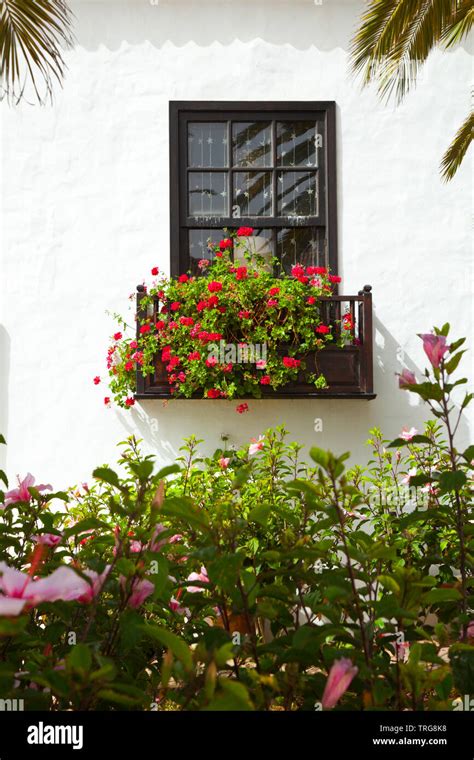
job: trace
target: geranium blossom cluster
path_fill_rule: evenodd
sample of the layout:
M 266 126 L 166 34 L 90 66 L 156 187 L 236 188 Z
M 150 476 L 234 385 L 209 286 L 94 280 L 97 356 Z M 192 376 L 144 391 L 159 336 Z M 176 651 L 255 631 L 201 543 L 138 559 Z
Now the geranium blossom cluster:
M 112 397 L 120 406 L 128 407 L 134 404 L 135 374 L 137 370 L 145 376 L 155 373 L 157 360 L 163 366 L 171 395 L 189 397 L 195 395 L 210 399 L 231 399 L 241 397 L 261 397 L 266 388 L 275 390 L 303 376 L 318 388 L 327 387 L 324 377 L 306 372 L 305 356 L 336 340 L 333 326 L 322 322 L 318 305 L 319 297 L 330 296 L 341 277 L 330 274 L 326 267 L 295 264 L 289 273 L 278 273 L 279 264 L 275 258 L 272 273 L 259 256 L 248 251 L 247 242 L 254 230 L 243 226 L 211 248 L 212 260 L 204 259 L 198 263 L 199 275 L 183 274 L 173 280 L 161 275 L 156 267 L 151 270 L 156 279 L 145 289 L 141 300 L 137 328 L 133 335 L 125 333 L 126 323 L 120 319 L 121 330 L 114 334 L 106 359 L 111 394 L 105 397 L 104 404 L 109 405 Z M 232 347 L 265 346 L 266 359 L 254 361 L 218 360 L 212 349 L 221 344 Z M 351 335 L 354 325 L 350 313 L 342 318 L 341 331 L 345 342 Z M 98 375 L 93 382 L 99 384 L 101 379 Z M 236 411 L 247 410 L 241 404 Z

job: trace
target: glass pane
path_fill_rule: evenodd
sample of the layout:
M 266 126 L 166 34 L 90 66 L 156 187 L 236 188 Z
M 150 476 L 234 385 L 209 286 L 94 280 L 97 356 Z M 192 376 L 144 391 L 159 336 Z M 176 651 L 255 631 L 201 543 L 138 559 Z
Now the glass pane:
M 234 166 L 243 167 L 251 166 L 254 167 L 270 167 L 272 164 L 272 159 L 271 142 L 272 138 L 271 131 L 271 124 L 268 122 L 239 122 L 232 124 L 232 134 L 233 162 Z
M 317 167 L 317 148 L 318 141 L 315 122 L 277 122 L 277 162 L 279 166 L 300 167 Z
M 317 216 L 318 212 L 317 185 L 317 175 L 313 172 L 298 172 L 287 171 L 283 172 L 279 172 L 277 182 L 278 191 L 277 204 L 278 207 L 277 212 L 279 216 Z
M 238 207 L 240 216 L 271 216 L 272 212 L 272 172 L 234 172 L 233 204 Z
M 228 140 L 227 123 L 223 122 L 219 123 L 209 122 L 210 123 L 190 122 L 188 125 L 188 166 L 191 168 L 199 168 L 203 167 L 216 168 L 223 168 L 228 166 Z
M 198 267 L 198 262 L 204 259 L 212 261 L 213 257 L 213 252 L 209 249 L 208 244 L 217 244 L 223 238 L 224 234 L 220 229 L 194 229 L 189 231 L 189 254 L 190 268 L 193 274 L 200 274 L 203 270 Z
M 209 216 L 210 217 L 227 216 L 227 173 L 221 172 L 191 172 L 189 175 L 188 201 L 189 215 L 197 218 Z
M 324 237 L 324 230 L 321 228 L 286 228 L 277 230 L 277 256 L 280 261 L 285 272 L 290 273 L 291 267 L 298 263 L 304 266 L 327 266 L 326 257 L 325 253 L 326 249 Z

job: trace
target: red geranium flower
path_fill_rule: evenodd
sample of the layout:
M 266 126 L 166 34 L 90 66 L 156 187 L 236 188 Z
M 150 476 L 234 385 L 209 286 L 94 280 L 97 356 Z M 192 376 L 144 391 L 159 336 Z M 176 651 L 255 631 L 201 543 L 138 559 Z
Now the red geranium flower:
M 180 317 L 180 323 L 185 326 L 191 326 L 195 323 L 194 322 L 193 318 L 189 317 L 183 317 Z
M 129 407 L 133 406 L 135 403 L 135 399 L 131 397 L 130 397 L 125 400 L 125 403 L 128 408 Z
M 239 266 L 241 267 L 237 267 L 235 271 L 237 280 L 242 280 L 247 278 L 248 274 L 248 272 L 247 267 L 243 266 Z
M 231 239 L 229 238 L 225 238 L 220 241 L 219 246 L 220 250 L 222 251 L 231 248 L 233 244 Z
M 305 272 L 305 268 L 301 265 L 296 265 L 292 267 L 291 272 L 292 276 L 293 276 L 297 278 L 304 276 Z
M 271 296 L 277 295 L 280 291 L 280 288 L 276 286 L 269 289 L 268 293 Z
M 283 364 L 288 368 L 296 368 L 300 366 L 302 360 L 298 360 L 292 357 L 284 357 L 283 360 Z
M 228 364 L 222 366 L 222 371 L 225 373 L 229 373 L 231 372 L 233 368 L 233 364 L 232 363 L 228 363 Z
M 140 334 L 145 334 L 150 332 L 151 328 L 152 327 L 148 324 L 145 324 L 141 326 L 139 330 Z
M 113 335 L 113 339 L 116 341 L 118 341 L 122 339 L 122 334 L 121 332 L 117 332 Z
M 129 345 L 131 349 L 135 349 L 139 346 L 138 345 L 137 341 L 133 340 L 135 341 L 131 341 Z
M 312 304 L 316 303 L 316 298 L 314 296 L 310 296 L 309 298 L 308 296 L 307 303 L 310 305 L 314 305 Z
M 278 306 L 278 300 L 274 299 L 269 299 L 267 302 L 267 306 L 271 308 L 271 307 L 275 307 Z
M 212 367 L 216 365 L 218 360 L 217 359 L 215 356 L 210 356 L 206 359 L 206 363 L 205 361 L 207 367 Z
M 180 308 L 181 304 L 180 302 L 172 302 L 170 306 L 170 307 L 172 311 L 176 311 Z
M 246 403 L 242 403 L 236 407 L 236 411 L 240 414 L 247 412 L 249 409 L 248 404 Z
M 265 385 L 269 385 L 271 381 L 270 376 L 268 375 L 264 375 L 260 380 L 260 384 Z
M 247 310 L 241 310 L 240 312 L 239 310 L 238 316 L 242 319 L 246 319 L 250 317 L 250 312 Z
M 155 323 L 155 327 L 157 330 L 161 330 L 165 328 L 166 324 L 163 320 L 160 320 Z
M 245 237 L 252 236 L 254 231 L 252 227 L 240 227 L 237 231 L 237 236 L 243 236 Z
M 126 361 L 125 367 L 124 367 L 126 371 L 130 371 L 133 370 L 134 366 L 132 361 L 128 361 L 127 363 Z
M 213 399 L 218 398 L 220 397 L 221 393 L 218 389 L 212 388 L 207 391 L 207 397 Z
M 94 377 L 93 381 L 95 385 L 98 385 L 101 381 L 100 377 L 99 376 L 95 376 L 97 377 Z
M 320 324 L 316 329 L 316 333 L 323 334 L 327 334 L 330 332 L 330 328 L 327 326 L 323 324 Z
M 332 283 L 340 283 L 341 281 L 341 277 L 336 275 L 329 275 L 329 281 Z
M 222 289 L 222 283 L 218 281 L 211 281 L 208 285 L 207 287 L 210 293 L 221 291 Z
M 188 360 L 191 361 L 196 360 L 200 360 L 201 356 L 201 354 L 197 351 L 195 351 L 188 354 Z
M 153 267 L 151 270 L 151 274 L 154 276 L 158 275 L 159 273 L 159 268 L 157 267 Z
M 111 401 L 110 397 L 105 397 L 104 400 L 104 405 L 109 406 Z
M 178 278 L 178 282 L 182 283 L 186 283 L 189 279 L 188 275 L 186 274 L 181 274 Z

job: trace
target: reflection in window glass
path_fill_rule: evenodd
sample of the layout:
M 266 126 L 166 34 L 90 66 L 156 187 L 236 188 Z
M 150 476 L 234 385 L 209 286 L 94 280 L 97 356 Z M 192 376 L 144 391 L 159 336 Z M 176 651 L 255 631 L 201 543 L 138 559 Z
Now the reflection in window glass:
M 198 268 L 198 262 L 203 259 L 212 261 L 214 256 L 213 252 L 209 248 L 209 243 L 215 245 L 223 238 L 223 231 L 216 229 L 189 229 L 189 259 L 191 272 L 196 275 L 203 271 Z
M 277 162 L 279 166 L 298 167 L 317 167 L 317 139 L 315 122 L 277 122 Z
M 277 183 L 278 193 L 277 199 L 278 203 L 278 214 L 282 216 L 317 216 L 318 212 L 318 207 L 316 173 L 312 172 L 299 172 L 285 171 L 278 173 Z
M 233 160 L 234 166 L 243 167 L 249 166 L 256 167 L 270 167 L 272 163 L 272 157 L 271 142 L 272 138 L 271 131 L 271 125 L 267 122 L 238 122 L 232 124 L 232 138 Z
M 234 189 L 233 204 L 238 207 L 240 216 L 271 216 L 272 210 L 272 172 L 234 172 Z
M 324 240 L 324 232 L 322 228 L 286 228 L 277 230 L 277 256 L 280 261 L 285 272 L 290 274 L 292 266 L 296 264 L 301 264 L 304 266 L 327 266 L 325 245 Z
M 209 216 L 212 217 L 227 216 L 227 174 L 223 172 L 191 172 L 189 175 L 188 202 L 189 216 L 197 218 Z
M 208 122 L 190 122 L 188 125 L 188 166 L 191 168 L 223 168 L 228 166 L 228 153 L 227 122 L 216 123 Z

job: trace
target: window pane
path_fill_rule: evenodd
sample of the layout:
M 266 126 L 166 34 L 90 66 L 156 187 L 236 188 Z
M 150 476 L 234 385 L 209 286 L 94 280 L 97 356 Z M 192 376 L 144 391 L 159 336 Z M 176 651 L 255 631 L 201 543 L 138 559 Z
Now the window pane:
M 316 147 L 317 143 L 316 128 L 315 122 L 277 122 L 277 162 L 279 166 L 300 167 L 317 167 L 317 152 Z
M 213 252 L 208 248 L 209 243 L 216 244 L 223 238 L 224 234 L 220 229 L 195 229 L 189 231 L 189 256 L 190 268 L 193 274 L 198 274 L 202 271 L 198 266 L 198 262 L 203 259 L 209 260 L 213 260 Z
M 318 212 L 317 185 L 317 175 L 313 172 L 298 172 L 287 171 L 283 172 L 279 172 L 277 181 L 278 193 L 277 201 L 278 209 L 278 216 L 317 216 Z
M 191 122 L 188 125 L 188 166 L 191 168 L 223 168 L 228 166 L 228 153 L 227 122 L 211 122 L 207 123 Z
M 327 266 L 326 258 L 326 248 L 324 238 L 324 231 L 320 228 L 292 228 L 290 229 L 279 229 L 277 232 L 277 256 L 280 261 L 285 272 L 290 273 L 291 267 L 297 264 L 301 264 L 305 266 Z
M 241 216 L 271 216 L 272 210 L 272 172 L 235 172 L 234 177 L 233 202 L 238 208 Z
M 212 217 L 227 216 L 227 174 L 223 172 L 190 172 L 189 177 L 188 199 L 189 215 L 197 218 L 209 216 Z
M 243 167 L 251 166 L 254 167 L 270 167 L 272 164 L 272 159 L 271 142 L 272 138 L 271 131 L 271 124 L 268 122 L 238 122 L 232 124 L 232 134 L 233 162 L 234 166 Z

